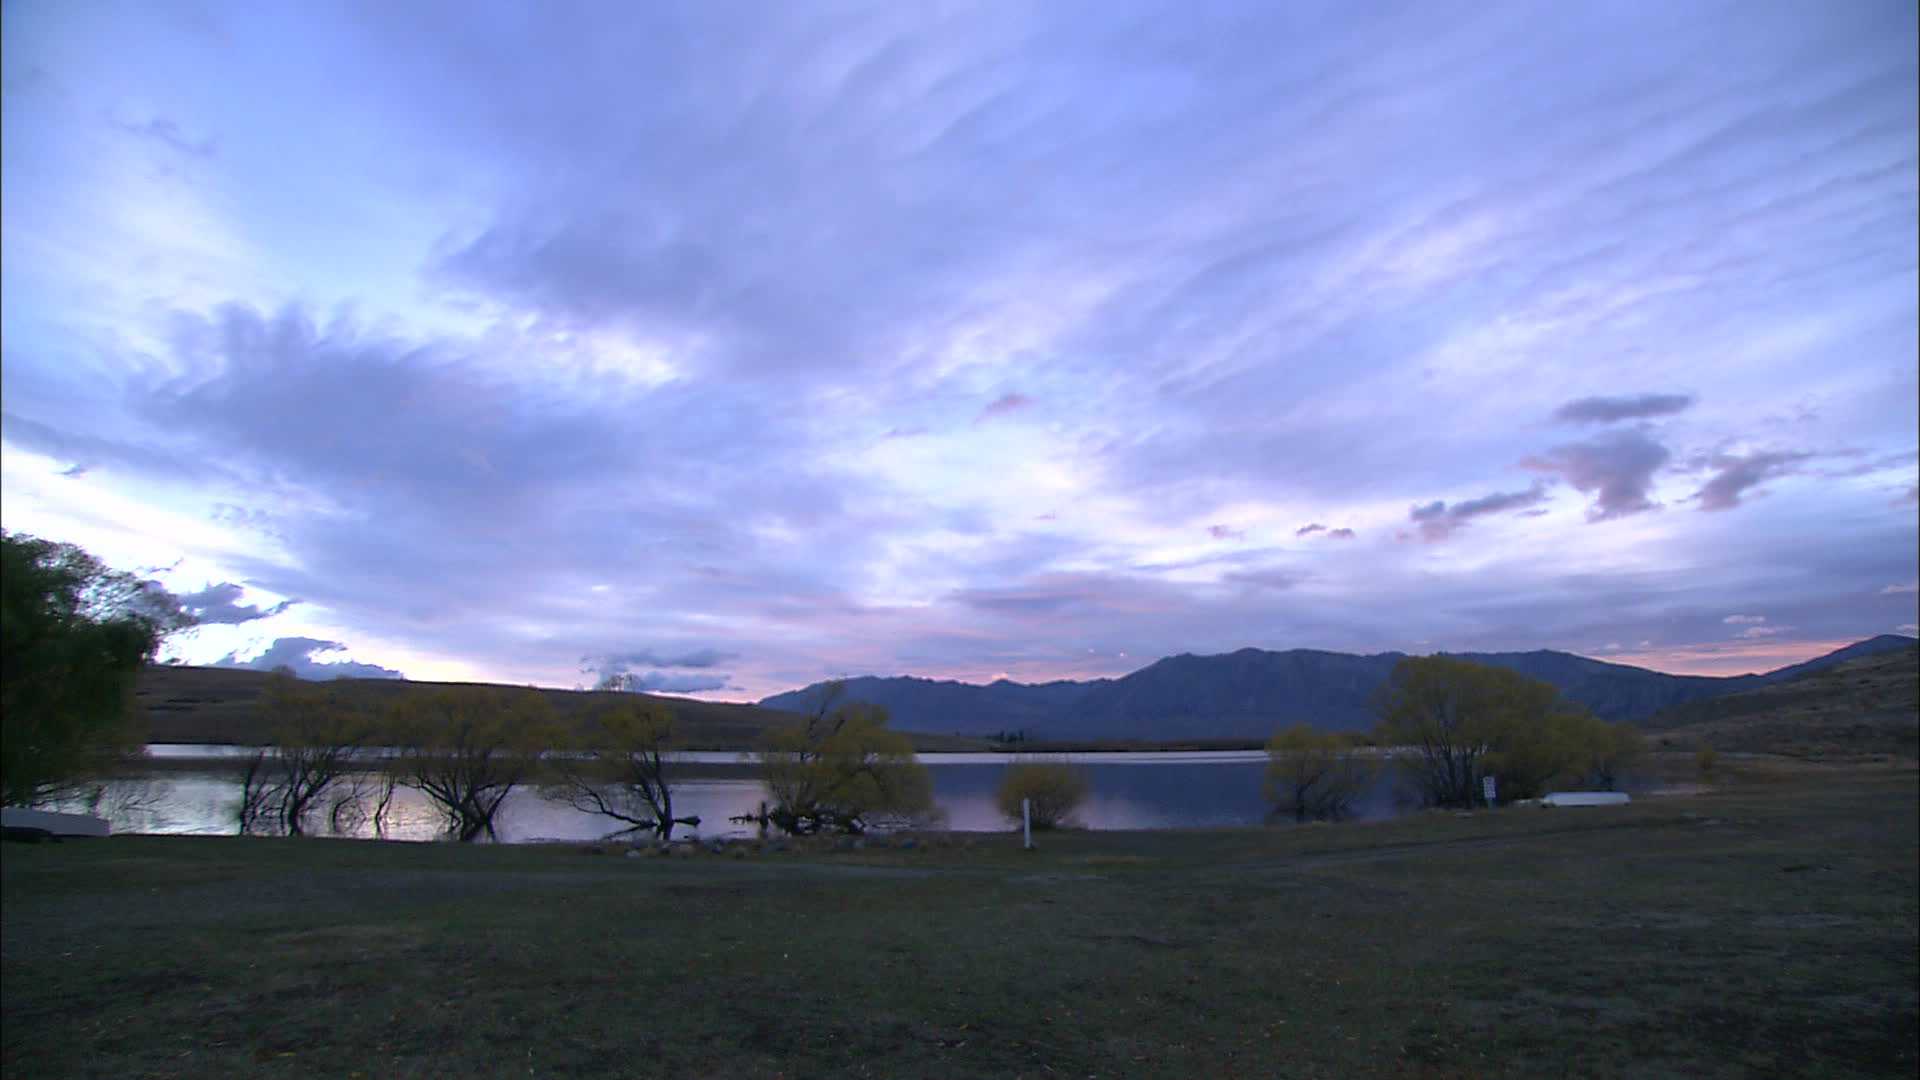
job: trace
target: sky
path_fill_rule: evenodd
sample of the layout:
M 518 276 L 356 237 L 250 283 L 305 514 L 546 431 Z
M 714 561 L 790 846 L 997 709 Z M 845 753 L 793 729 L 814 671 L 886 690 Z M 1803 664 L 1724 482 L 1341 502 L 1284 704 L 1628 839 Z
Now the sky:
M 1917 324 L 1916 7 L 1908 0 L 1645 3 L 650 3 L 162 4 L 9 0 L 5 7 L 0 256 L 0 522 L 154 575 L 202 616 L 166 653 L 181 661 L 575 687 L 618 673 L 649 689 L 744 701 L 841 674 L 1035 680 L 1123 674 L 1167 654 L 1306 647 L 1356 652 L 1557 649 L 1682 673 L 1762 671 L 1880 633 L 1916 633 Z

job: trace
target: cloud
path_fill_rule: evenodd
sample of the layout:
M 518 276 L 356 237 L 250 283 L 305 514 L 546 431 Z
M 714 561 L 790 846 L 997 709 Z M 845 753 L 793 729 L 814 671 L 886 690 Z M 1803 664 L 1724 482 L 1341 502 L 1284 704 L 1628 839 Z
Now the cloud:
M 1437 501 L 1411 508 L 1409 518 L 1418 525 L 1422 537 L 1430 543 L 1447 539 L 1475 518 L 1512 510 L 1520 510 L 1536 505 L 1549 497 L 1548 490 L 1537 484 L 1525 491 L 1490 494 L 1452 505 Z
M 194 139 L 188 136 L 174 120 L 163 116 L 156 116 L 143 122 L 114 121 L 116 127 L 130 134 L 153 140 L 189 157 L 202 158 L 213 158 L 218 147 L 211 138 Z
M 1885 595 L 1912 594 L 1920 591 L 1920 582 L 1911 581 L 1904 583 L 1887 585 L 1880 590 L 1880 594 Z
M 712 648 L 703 648 L 685 652 L 666 652 L 644 649 L 604 654 L 582 658 L 583 670 L 618 673 L 641 667 L 711 668 L 738 658 L 739 654 Z
M 32 30 L 65 44 L 28 110 L 10 95 L 5 138 L 4 518 L 162 561 L 190 552 L 201 577 L 304 599 L 285 633 L 396 644 L 409 670 L 568 685 L 583 654 L 644 642 L 669 659 L 706 644 L 742 657 L 705 670 L 635 662 L 631 671 L 713 674 L 760 694 L 843 669 L 1079 673 L 1085 659 L 1246 646 L 1517 648 L 1613 641 L 1732 643 L 1714 611 L 1762 610 L 1819 641 L 1857 637 L 1885 622 L 1858 599 L 1912 573 L 1913 519 L 1886 506 L 1915 480 L 1898 461 L 1864 481 L 1778 485 L 1766 526 L 1689 513 L 1598 531 L 1559 511 L 1490 529 L 1470 550 L 1348 543 L 1283 598 L 1225 573 L 1289 580 L 1297 549 L 1209 563 L 1207 522 L 1386 521 L 1435 495 L 1526 485 L 1486 479 L 1550 445 L 1659 421 L 1665 446 L 1741 447 L 1790 415 L 1795 446 L 1859 448 L 1859 463 L 1887 462 L 1914 445 L 1913 5 L 1583 5 L 1540 21 L 1525 5 L 1222 5 L 1194 14 L 1171 2 L 926 9 L 878 3 L 843 19 L 781 5 L 558 6 L 529 21 L 423 0 L 350 14 L 330 5 L 222 11 L 238 50 L 179 33 L 169 5 L 134 5 L 108 19 L 50 4 Z M 1617 515 L 1666 497 L 1611 458 L 1580 507 Z M 1406 530 L 1447 536 L 1478 519 L 1471 499 Z M 229 93 L 180 98 L 179 71 L 199 72 Z M 1012 390 L 1034 404 L 970 423 Z M 1588 427 L 1537 433 L 1558 409 Z
M 1746 625 L 1763 623 L 1767 621 L 1766 616 L 1762 615 L 1738 614 L 1732 614 L 1722 619 L 1723 624 L 1732 625 Z
M 1894 627 L 1895 631 L 1899 633 L 1911 636 L 1920 635 L 1920 624 L 1912 623 L 1904 623 Z
M 1330 530 L 1327 534 L 1329 539 L 1347 540 L 1354 539 L 1357 533 L 1351 528 L 1343 527 Z
M 1813 457 L 1807 452 L 1755 452 L 1744 455 L 1720 454 L 1710 459 L 1710 467 L 1717 471 L 1693 496 L 1702 511 L 1722 511 L 1740 506 L 1745 492 L 1769 480 L 1794 473 L 1794 465 Z
M 1295 533 L 1296 537 L 1304 537 L 1317 532 L 1323 532 L 1327 530 L 1325 525 L 1317 523 L 1311 523 L 1297 529 Z
M 727 675 L 706 675 L 650 671 L 639 674 L 609 673 L 602 678 L 596 689 L 616 689 L 634 692 L 658 692 L 688 694 L 727 689 L 729 684 Z
M 1209 537 L 1218 540 L 1231 540 L 1244 539 L 1246 535 L 1245 531 L 1221 524 L 1209 525 L 1207 530 Z
M 1307 579 L 1303 575 L 1281 570 L 1249 570 L 1247 571 L 1231 571 L 1223 576 L 1223 580 L 1230 583 L 1249 585 L 1272 590 L 1290 590 Z
M 977 423 L 1030 407 L 1033 403 L 1033 399 L 1023 394 L 1008 392 L 984 407 L 975 419 Z
M 1776 636 L 1789 631 L 1793 627 L 1783 626 L 1750 626 L 1736 634 L 1737 639 L 1761 639 Z
M 1590 493 L 1595 497 L 1586 514 L 1589 521 L 1611 520 L 1657 508 L 1649 495 L 1654 473 L 1672 457 L 1669 450 L 1639 430 L 1616 431 L 1588 441 L 1557 446 L 1546 454 L 1525 459 L 1522 464 L 1528 468 L 1557 475 L 1583 494 Z
M 400 671 L 373 664 L 341 660 L 329 662 L 317 659 L 315 655 L 346 650 L 342 643 L 307 637 L 294 636 L 275 639 L 262 654 L 248 660 L 241 660 L 237 652 L 229 654 L 213 662 L 212 666 L 269 671 L 285 666 L 301 679 L 364 678 L 401 679 L 405 677 Z
M 296 604 L 298 600 L 286 600 L 267 608 L 237 603 L 244 591 L 241 585 L 229 582 L 210 585 L 200 591 L 179 595 L 179 602 L 202 624 L 226 624 L 235 625 L 275 616 L 284 612 Z
M 1696 401 L 1691 395 L 1650 393 L 1637 395 L 1613 397 L 1598 396 L 1582 398 L 1567 402 L 1554 411 L 1554 420 L 1570 423 L 1609 423 L 1635 419 L 1647 419 L 1676 414 L 1689 408 Z

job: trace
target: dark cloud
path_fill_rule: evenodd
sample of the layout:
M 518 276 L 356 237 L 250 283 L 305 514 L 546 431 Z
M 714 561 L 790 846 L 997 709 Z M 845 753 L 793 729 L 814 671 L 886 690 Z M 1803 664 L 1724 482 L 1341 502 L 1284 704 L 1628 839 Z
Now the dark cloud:
M 1246 535 L 1245 531 L 1221 524 L 1209 525 L 1207 532 L 1211 538 L 1218 540 L 1225 540 L 1244 539 Z
M 983 408 L 975 421 L 979 422 L 1032 406 L 1032 398 L 1022 394 L 1009 392 L 1001 396 Z
M 1347 540 L 1354 539 L 1356 535 L 1356 531 L 1350 528 L 1343 527 L 1330 530 L 1327 534 L 1330 539 Z
M 1278 570 L 1251 570 L 1247 571 L 1233 571 L 1224 575 L 1223 580 L 1230 583 L 1248 585 L 1271 590 L 1287 590 L 1299 585 L 1306 579 L 1304 575 Z
M 212 158 L 218 148 L 211 138 L 193 139 L 173 120 L 160 115 L 144 121 L 138 122 L 115 120 L 115 126 L 130 134 L 155 141 L 184 155 L 197 158 Z
M 1297 529 L 1295 533 L 1295 537 L 1304 537 L 1314 533 L 1326 531 L 1326 526 L 1319 523 L 1311 523 Z
M 641 667 L 711 668 L 738 658 L 738 654 L 711 648 L 702 648 L 686 652 L 663 652 L 646 649 L 600 655 L 583 658 L 584 670 L 612 673 L 624 672 Z
M 728 677 L 724 674 L 712 675 L 649 671 L 642 673 L 621 672 L 604 673 L 594 689 L 605 690 L 612 689 L 633 692 L 696 693 L 729 689 Z
M 1531 507 L 1547 499 L 1550 495 L 1544 486 L 1537 484 L 1525 491 L 1490 494 L 1452 505 L 1440 500 L 1413 507 L 1409 513 L 1409 519 L 1418 525 L 1422 538 L 1430 542 L 1445 540 L 1477 517 Z
M 297 636 L 277 638 L 262 654 L 249 660 L 241 660 L 236 651 L 213 662 L 213 666 L 269 671 L 285 666 L 301 679 L 364 678 L 400 679 L 405 677 L 400 671 L 373 664 L 344 661 L 329 662 L 316 659 L 316 655 L 344 650 L 346 646 L 338 642 Z
M 1746 492 L 1769 480 L 1794 473 L 1796 465 L 1814 456 L 1803 452 L 1774 452 L 1768 451 L 1739 455 L 1725 454 L 1715 455 L 1708 464 L 1716 472 L 1693 496 L 1702 511 L 1721 511 L 1740 506 Z
M 244 592 L 243 586 L 233 583 L 219 583 L 210 585 L 200 591 L 179 595 L 178 600 L 200 624 L 239 624 L 275 616 L 294 606 L 298 600 L 288 600 L 266 608 L 238 603 Z
M 1649 494 L 1655 472 L 1672 458 L 1669 450 L 1640 430 L 1622 430 L 1603 435 L 1589 441 L 1559 446 L 1544 455 L 1525 459 L 1524 466 L 1557 475 L 1577 490 L 1595 496 L 1587 516 L 1590 521 L 1604 521 L 1657 508 Z
M 1556 420 L 1573 423 L 1611 423 L 1625 420 L 1654 418 L 1676 414 L 1689 408 L 1696 401 L 1691 395 L 1650 393 L 1630 396 L 1610 397 L 1599 396 L 1583 398 L 1568 402 L 1557 409 L 1553 415 Z

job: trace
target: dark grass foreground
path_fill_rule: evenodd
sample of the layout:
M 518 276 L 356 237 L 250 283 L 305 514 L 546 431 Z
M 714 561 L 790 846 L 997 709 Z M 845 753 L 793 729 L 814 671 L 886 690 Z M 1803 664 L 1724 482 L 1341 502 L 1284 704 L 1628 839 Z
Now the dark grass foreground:
M 125 838 L 4 847 L 4 1071 L 7 1076 L 1060 1076 L 1913 1075 L 1916 1063 L 1916 782 L 1912 766 L 1776 767 L 1747 762 L 1713 794 L 1645 800 L 1626 810 L 1512 810 L 1472 816 L 1428 815 L 1389 824 L 1185 833 L 1056 835 L 1030 855 L 1006 837 L 904 850 L 637 859 L 545 849 L 262 839 Z

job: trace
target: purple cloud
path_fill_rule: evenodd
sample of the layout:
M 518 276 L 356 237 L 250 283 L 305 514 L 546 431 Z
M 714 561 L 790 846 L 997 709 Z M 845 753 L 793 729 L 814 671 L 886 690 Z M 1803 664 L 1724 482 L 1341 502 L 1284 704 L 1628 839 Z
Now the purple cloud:
M 1355 530 L 1345 527 L 1330 530 L 1327 534 L 1330 539 L 1345 540 L 1354 539 L 1356 535 Z
M 1327 530 L 1325 525 L 1317 523 L 1311 523 L 1297 529 L 1295 533 L 1296 537 L 1304 537 L 1317 532 L 1323 532 Z
M 1692 406 L 1695 400 L 1691 395 L 1650 393 L 1630 396 L 1611 397 L 1599 396 L 1582 398 L 1567 402 L 1554 411 L 1554 420 L 1570 423 L 1609 423 L 1635 419 L 1648 419 L 1677 414 Z
M 1657 508 L 1649 494 L 1655 472 L 1671 458 L 1671 452 L 1639 430 L 1616 431 L 1589 441 L 1559 446 L 1544 455 L 1524 459 L 1523 466 L 1556 475 L 1584 494 L 1591 493 L 1595 498 L 1587 513 L 1588 521 L 1605 521 Z
M 1218 540 L 1244 539 L 1246 535 L 1245 531 L 1221 524 L 1209 525 L 1207 532 L 1211 538 Z
M 1716 473 L 1693 496 L 1702 511 L 1724 511 L 1741 505 L 1745 493 L 1766 481 L 1795 472 L 1795 465 L 1814 456 L 1803 452 L 1755 452 L 1744 455 L 1720 454 L 1710 459 L 1710 466 Z
M 259 655 L 247 660 L 240 659 L 237 651 L 212 661 L 212 666 L 269 671 L 285 666 L 297 677 L 310 680 L 349 678 L 401 679 L 405 677 L 400 671 L 375 664 L 341 660 L 326 661 L 316 658 L 322 654 L 346 650 L 346 646 L 339 642 L 299 636 L 277 638 Z
M 1020 393 L 1008 392 L 984 407 L 975 419 L 977 423 L 1030 407 L 1034 399 Z
M 1445 540 L 1467 525 L 1472 519 L 1511 510 L 1522 510 L 1544 501 L 1550 496 L 1544 486 L 1537 484 L 1525 491 L 1490 494 L 1452 505 L 1438 500 L 1410 509 L 1409 519 L 1417 524 L 1422 538 L 1431 543 Z
M 298 600 L 287 600 L 267 608 L 237 603 L 244 593 L 243 586 L 230 582 L 210 585 L 198 591 L 179 595 L 178 599 L 184 608 L 201 624 L 225 624 L 234 625 L 272 617 L 288 610 L 296 604 Z

